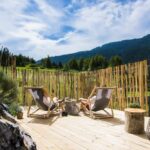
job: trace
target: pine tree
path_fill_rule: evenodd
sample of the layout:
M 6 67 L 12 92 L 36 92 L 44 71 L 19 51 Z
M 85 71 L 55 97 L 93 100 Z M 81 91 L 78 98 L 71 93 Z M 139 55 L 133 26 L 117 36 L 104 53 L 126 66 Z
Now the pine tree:
M 68 71 L 69 70 L 69 66 L 67 62 L 65 65 L 64 63 L 63 69 L 64 71 Z
M 95 69 L 95 58 L 93 56 L 90 60 L 89 66 L 89 70 L 91 70 L 91 71 Z
M 46 67 L 47 68 L 51 68 L 52 66 L 51 60 L 49 56 L 50 55 L 48 55 L 45 61 L 46 65 L 45 63 Z
M 95 69 L 101 69 L 106 68 L 108 63 L 107 60 L 104 56 L 100 55 L 96 55 L 94 59 L 95 67 Z
M 58 68 L 58 66 L 54 61 L 52 64 L 52 68 Z
M 61 62 L 59 62 L 58 66 L 59 68 L 63 68 L 63 66 Z
M 88 58 L 86 59 L 84 59 L 83 68 L 84 71 L 88 70 L 89 68 L 90 59 Z
M 73 59 L 69 61 L 69 65 L 68 63 L 70 69 L 78 70 L 78 64 L 76 59 Z
M 78 63 L 78 68 L 81 72 L 83 70 L 84 60 L 85 59 L 81 58 Z
M 121 65 L 122 64 L 122 60 L 120 56 L 116 55 L 117 56 L 113 56 L 111 57 L 109 62 L 110 66 L 114 67 L 115 66 Z

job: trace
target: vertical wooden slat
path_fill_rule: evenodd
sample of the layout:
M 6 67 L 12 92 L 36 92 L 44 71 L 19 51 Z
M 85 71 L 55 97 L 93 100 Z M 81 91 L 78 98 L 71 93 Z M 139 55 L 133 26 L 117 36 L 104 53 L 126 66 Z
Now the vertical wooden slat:
M 143 70 L 144 72 L 143 67 L 143 62 L 140 62 L 140 66 L 139 79 L 139 86 L 140 98 L 140 102 L 141 108 L 144 108 L 144 87 L 143 80 L 144 82 L 143 74 Z
M 144 60 L 144 65 L 145 79 L 145 102 L 146 108 L 146 112 L 148 112 L 148 82 L 147 84 L 148 80 L 148 64 L 147 63 L 149 62 L 145 61 Z

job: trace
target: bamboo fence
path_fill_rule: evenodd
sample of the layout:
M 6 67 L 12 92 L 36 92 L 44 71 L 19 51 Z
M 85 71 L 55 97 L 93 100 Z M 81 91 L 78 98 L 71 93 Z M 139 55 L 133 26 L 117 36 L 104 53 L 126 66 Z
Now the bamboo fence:
M 15 67 L 11 67 L 10 74 L 12 78 L 16 80 L 19 86 L 20 96 L 22 97 L 22 101 L 25 102 L 25 95 L 24 86 L 42 86 L 46 88 L 51 93 L 53 89 L 56 96 L 60 98 L 68 97 L 77 99 L 77 100 L 81 97 L 87 98 L 90 94 L 94 86 L 102 86 L 117 87 L 112 102 L 113 108 L 117 109 L 124 110 L 124 108 L 128 107 L 130 103 L 136 102 L 140 103 L 141 108 L 145 109 L 148 113 L 148 99 L 149 95 L 148 88 L 148 64 L 147 60 L 119 66 L 112 68 L 108 68 L 95 71 L 79 72 L 69 72 L 57 71 L 53 71 L 38 69 L 20 69 Z

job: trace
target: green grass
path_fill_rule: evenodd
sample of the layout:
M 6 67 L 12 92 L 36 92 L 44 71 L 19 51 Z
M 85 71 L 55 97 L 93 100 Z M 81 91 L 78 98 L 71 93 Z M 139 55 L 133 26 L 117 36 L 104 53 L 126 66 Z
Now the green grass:
M 40 67 L 31 68 L 27 67 L 17 67 L 18 70 L 26 70 L 24 69 L 30 70 L 34 70 L 47 71 L 55 72 L 56 71 L 63 71 L 63 69 L 58 69 L 60 68 L 56 69 L 58 68 L 49 68 L 51 69 L 45 68 L 41 69 Z
M 133 93 L 135 92 L 128 92 L 127 96 L 130 97 L 135 97 L 133 96 L 138 97 L 140 96 L 140 93 L 139 92 Z M 146 96 L 150 96 L 150 91 L 148 91 L 143 94 Z

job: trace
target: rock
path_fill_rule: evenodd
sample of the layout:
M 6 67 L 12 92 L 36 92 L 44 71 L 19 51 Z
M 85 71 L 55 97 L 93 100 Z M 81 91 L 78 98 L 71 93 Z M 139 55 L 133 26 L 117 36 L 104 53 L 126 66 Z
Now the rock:
M 1 116 L 7 120 L 11 122 L 16 123 L 16 121 L 14 117 L 8 112 L 8 106 L 2 103 L 0 103 L 0 116 Z
M 3 120 L 0 120 L 0 150 L 36 150 L 36 145 L 33 141 L 30 135 L 29 135 L 19 128 L 19 126 L 15 124 L 9 123 Z
M 0 103 L 0 150 L 37 150 L 36 145 L 33 141 L 30 135 L 28 134 L 19 127 L 19 125 L 15 119 L 8 111 L 8 107 L 4 104 Z M 1 116 L 2 116 L 4 119 L 1 119 Z M 7 120 L 4 120 L 5 118 Z

